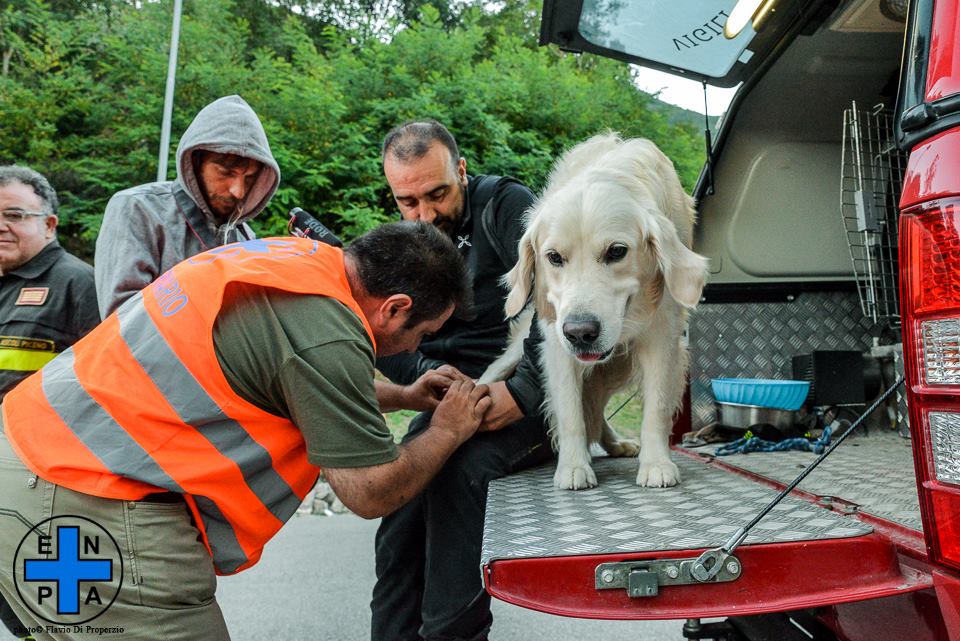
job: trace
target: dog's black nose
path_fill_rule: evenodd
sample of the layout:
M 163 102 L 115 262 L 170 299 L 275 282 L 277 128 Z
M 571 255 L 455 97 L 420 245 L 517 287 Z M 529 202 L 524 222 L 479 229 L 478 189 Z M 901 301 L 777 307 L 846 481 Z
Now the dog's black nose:
M 562 327 L 563 333 L 567 340 L 575 347 L 585 347 L 594 343 L 600 335 L 600 323 L 594 317 L 577 315 L 568 317 Z

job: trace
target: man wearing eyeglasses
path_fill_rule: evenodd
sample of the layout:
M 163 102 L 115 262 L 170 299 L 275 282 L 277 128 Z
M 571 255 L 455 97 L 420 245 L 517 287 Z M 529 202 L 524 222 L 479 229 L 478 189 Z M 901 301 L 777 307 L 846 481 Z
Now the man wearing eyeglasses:
M 77 341 L 99 323 L 93 268 L 65 251 L 58 243 L 56 237 L 58 202 L 56 193 L 44 176 L 24 166 L 0 166 L 0 400 L 18 383 Z M 25 638 L 26 631 L 0 597 L 0 619 L 15 635 Z
M 44 176 L 29 168 L 20 166 L 2 166 L 0 170 L 0 399 L 21 380 L 53 359 L 55 355 L 73 344 L 99 323 L 93 268 L 64 250 L 56 240 L 58 202 L 56 193 Z

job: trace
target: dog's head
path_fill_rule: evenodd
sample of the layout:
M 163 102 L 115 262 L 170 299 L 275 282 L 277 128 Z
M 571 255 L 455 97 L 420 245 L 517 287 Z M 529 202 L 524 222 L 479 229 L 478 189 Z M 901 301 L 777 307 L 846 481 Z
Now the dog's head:
M 571 149 L 557 162 L 544 193 L 529 214 L 527 229 L 521 240 L 519 261 L 505 278 L 511 289 L 504 309 L 509 317 L 519 312 L 532 295 L 539 317 L 554 324 L 559 340 L 578 360 L 586 364 L 601 362 L 609 358 L 631 320 L 650 318 L 664 302 L 664 293 L 683 307 L 692 308 L 698 303 L 705 280 L 707 260 L 688 249 L 694 220 L 693 200 L 684 193 L 672 164 L 650 141 L 638 139 L 622 141 L 614 135 L 597 136 Z

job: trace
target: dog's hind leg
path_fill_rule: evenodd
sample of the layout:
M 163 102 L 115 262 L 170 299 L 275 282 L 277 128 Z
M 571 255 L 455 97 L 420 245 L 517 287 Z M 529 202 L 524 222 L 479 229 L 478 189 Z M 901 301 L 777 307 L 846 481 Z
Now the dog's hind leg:
M 582 401 L 583 368 L 558 343 L 555 331 L 544 327 L 544 341 L 542 357 L 552 435 L 559 458 L 553 484 L 559 489 L 580 489 L 597 486 L 597 478 L 591 466 L 591 457 Z
M 642 347 L 638 356 L 642 370 L 641 388 L 643 399 L 643 415 L 641 433 L 641 445 L 637 485 L 649 487 L 664 487 L 676 485 L 680 480 L 679 468 L 670 460 L 669 437 L 672 426 L 672 419 L 683 395 L 687 356 L 677 340 L 665 341 L 651 341 Z
M 612 457 L 633 457 L 638 455 L 641 449 L 639 440 L 621 437 L 605 419 L 604 421 L 600 443 L 604 450 Z

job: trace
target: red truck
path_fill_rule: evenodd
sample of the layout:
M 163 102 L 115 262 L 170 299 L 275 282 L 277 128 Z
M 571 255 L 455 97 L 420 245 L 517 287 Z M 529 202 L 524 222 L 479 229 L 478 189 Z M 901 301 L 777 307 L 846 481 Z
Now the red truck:
M 837 639 L 845 641 L 960 641 L 960 13 L 957 0 L 545 0 L 540 41 L 571 52 L 612 57 L 717 86 L 740 86 L 715 132 L 707 128 L 708 161 L 694 190 L 700 215 L 693 249 L 711 259 L 710 280 L 689 327 L 691 360 L 689 402 L 675 425 L 674 457 L 685 476 L 679 487 L 656 490 L 633 485 L 634 462 L 613 459 L 596 461 L 599 488 L 575 492 L 552 488 L 552 469 L 534 469 L 493 482 L 488 502 L 481 570 L 491 595 L 521 606 L 564 616 L 611 619 L 680 619 L 687 639 Z M 691 570 L 704 552 L 724 545 L 818 456 L 804 451 L 714 455 L 714 446 L 684 447 L 679 436 L 718 421 L 710 380 L 717 377 L 800 378 L 813 383 L 805 408 L 820 423 L 843 428 L 896 379 L 898 369 L 907 379 L 896 403 L 885 404 L 758 524 L 708 581 Z

